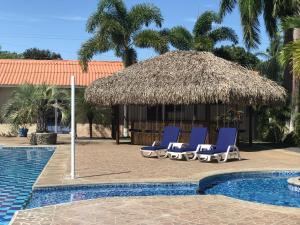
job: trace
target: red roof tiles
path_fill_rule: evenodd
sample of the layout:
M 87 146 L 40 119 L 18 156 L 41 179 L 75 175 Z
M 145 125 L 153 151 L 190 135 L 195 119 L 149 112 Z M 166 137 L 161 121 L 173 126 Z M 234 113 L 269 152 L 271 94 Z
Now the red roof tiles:
M 64 60 L 26 60 L 2 59 L 0 62 L 0 86 L 13 86 L 22 84 L 26 83 L 35 84 L 42 84 L 44 83 L 49 85 L 66 86 L 70 85 L 70 76 L 75 74 L 76 80 L 76 85 L 81 86 L 87 86 L 96 79 L 112 75 L 114 73 L 124 68 L 122 62 L 102 61 L 91 61 L 89 64 L 89 68 L 87 73 L 84 73 L 81 68 L 78 61 Z

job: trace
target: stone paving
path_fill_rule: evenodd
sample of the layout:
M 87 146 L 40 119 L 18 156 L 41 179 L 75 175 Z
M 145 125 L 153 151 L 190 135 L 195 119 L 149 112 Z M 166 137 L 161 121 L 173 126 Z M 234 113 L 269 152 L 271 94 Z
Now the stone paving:
M 102 224 L 139 225 L 172 225 L 176 224 L 185 225 L 206 225 L 217 224 L 240 225 L 300 225 L 300 209 L 266 206 L 258 204 L 239 201 L 222 196 L 186 196 L 184 197 L 156 197 L 122 198 L 115 198 L 83 201 L 74 203 L 23 211 L 19 211 L 12 225 L 29 225 L 33 224 L 38 225 L 98 225 Z
M 221 196 L 184 196 L 178 197 L 170 196 L 168 197 L 145 197 L 113 198 L 90 200 L 21 211 L 16 214 L 11 224 L 25 225 L 29 224 L 74 225 L 84 224 L 88 225 L 103 224 L 285 224 L 300 224 L 300 209 L 274 206 L 252 203 Z M 70 149 L 67 139 L 61 139 L 61 143 L 36 183 L 35 187 L 70 184 L 105 183 L 128 182 L 152 182 L 183 181 L 196 181 L 208 175 L 225 172 L 259 170 L 300 170 L 300 154 L 280 149 L 253 151 L 241 151 L 243 160 L 219 164 L 215 163 L 201 163 L 197 161 L 176 161 L 168 159 L 152 159 L 142 158 L 138 150 L 139 146 L 133 146 L 122 144 L 118 146 L 108 140 L 94 141 L 78 141 L 76 153 L 77 179 L 71 180 L 69 176 L 70 172 L 69 165 L 70 157 L 69 153 Z M 0 138 L 0 144 L 17 145 L 27 144 L 17 139 L 11 139 L 7 140 Z

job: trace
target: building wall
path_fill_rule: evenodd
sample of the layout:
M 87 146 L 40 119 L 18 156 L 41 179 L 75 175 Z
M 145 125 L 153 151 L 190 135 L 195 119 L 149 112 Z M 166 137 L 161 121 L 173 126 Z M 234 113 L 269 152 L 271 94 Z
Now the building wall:
M 14 89 L 13 87 L 0 87 L 0 107 L 2 107 L 8 100 L 12 93 Z
M 111 130 L 110 126 L 104 126 L 100 124 L 93 124 L 93 137 L 107 138 L 111 137 Z M 80 137 L 89 137 L 89 126 L 86 120 L 86 118 L 82 117 L 81 118 L 77 118 L 77 136 Z M 15 89 L 15 87 L 0 87 L 0 110 L 7 102 Z M 10 124 L 4 123 L 0 121 L 0 136 L 11 136 L 16 134 L 12 132 L 12 128 Z M 35 124 L 33 125 L 28 127 L 29 129 L 29 133 L 35 132 L 36 127 Z

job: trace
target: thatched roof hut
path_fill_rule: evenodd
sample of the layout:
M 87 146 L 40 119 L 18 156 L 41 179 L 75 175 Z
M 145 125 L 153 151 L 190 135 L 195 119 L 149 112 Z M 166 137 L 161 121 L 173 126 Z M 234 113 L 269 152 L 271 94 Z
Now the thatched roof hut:
M 102 105 L 141 104 L 153 105 L 162 104 L 211 104 L 219 102 L 226 104 L 243 104 L 247 105 L 264 104 L 273 104 L 285 101 L 285 90 L 274 82 L 261 76 L 256 72 L 247 69 L 237 64 L 215 56 L 211 53 L 206 52 L 186 51 L 173 51 L 133 65 L 109 77 L 98 79 L 89 86 L 86 91 L 86 99 L 90 102 Z

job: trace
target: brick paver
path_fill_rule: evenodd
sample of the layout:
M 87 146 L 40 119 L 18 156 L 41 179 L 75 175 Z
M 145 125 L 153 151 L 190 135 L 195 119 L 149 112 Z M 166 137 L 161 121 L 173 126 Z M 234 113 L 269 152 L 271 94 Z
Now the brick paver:
M 64 225 L 76 225 L 83 224 L 87 225 L 104 224 L 287 224 L 300 224 L 300 209 L 266 205 L 248 202 L 221 196 L 171 196 L 167 197 L 137 197 L 97 199 L 58 205 L 29 210 L 19 211 L 11 224 L 16 225 L 39 224 Z M 70 179 L 69 174 L 70 148 L 68 143 L 60 145 L 37 182 L 35 186 L 45 186 L 69 184 L 102 183 L 131 182 L 197 181 L 207 175 L 225 172 L 259 170 L 300 170 L 300 154 L 279 149 L 249 152 L 243 151 L 241 153 L 243 160 L 219 164 L 215 163 L 201 163 L 197 161 L 175 161 L 167 159 L 149 159 L 141 157 L 138 150 L 139 146 L 132 146 L 123 144 L 118 146 L 109 141 L 85 142 L 77 143 L 76 158 L 77 167 L 76 171 L 78 178 L 74 180 Z M 9 144 L 21 144 L 15 140 L 10 139 Z M 5 142 L 0 137 L 0 143 Z

